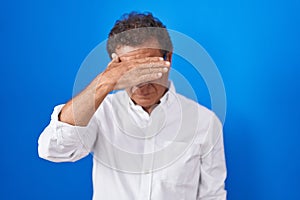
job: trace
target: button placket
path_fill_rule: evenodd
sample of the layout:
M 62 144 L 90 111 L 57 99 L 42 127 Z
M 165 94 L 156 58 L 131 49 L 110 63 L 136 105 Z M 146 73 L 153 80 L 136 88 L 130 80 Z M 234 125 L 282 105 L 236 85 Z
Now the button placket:
M 143 167 L 141 175 L 141 181 L 140 194 L 138 199 L 141 200 L 150 200 L 151 198 L 152 186 L 153 172 L 153 153 L 155 149 L 155 140 L 153 139 L 145 139 L 144 145 L 145 144 L 143 160 Z

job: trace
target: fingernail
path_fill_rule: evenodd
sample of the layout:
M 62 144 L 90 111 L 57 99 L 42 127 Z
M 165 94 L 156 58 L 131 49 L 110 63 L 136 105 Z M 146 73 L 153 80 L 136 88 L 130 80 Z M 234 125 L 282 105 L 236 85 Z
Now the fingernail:
M 162 73 L 158 73 L 157 76 L 160 77 L 162 76 Z
M 163 67 L 163 72 L 167 72 L 168 70 L 168 68 L 166 66 L 164 69 Z
M 165 60 L 161 57 L 159 57 L 159 60 L 161 61 Z
M 165 65 L 170 65 L 170 62 L 168 61 L 164 62 L 167 64 Z
M 111 55 L 112 59 L 114 59 L 118 56 L 117 55 L 116 53 L 112 53 Z

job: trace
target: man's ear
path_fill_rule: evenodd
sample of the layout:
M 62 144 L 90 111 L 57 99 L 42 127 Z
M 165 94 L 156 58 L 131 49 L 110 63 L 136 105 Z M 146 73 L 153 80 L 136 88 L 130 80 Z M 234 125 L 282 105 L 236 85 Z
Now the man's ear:
M 172 52 L 168 52 L 166 55 L 166 60 L 170 62 L 171 64 L 172 60 Z

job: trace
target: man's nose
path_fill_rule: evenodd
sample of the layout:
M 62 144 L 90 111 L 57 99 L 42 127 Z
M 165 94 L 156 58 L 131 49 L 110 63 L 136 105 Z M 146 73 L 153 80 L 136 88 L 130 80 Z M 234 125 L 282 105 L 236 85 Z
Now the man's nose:
M 150 85 L 151 87 L 152 83 L 150 82 L 145 82 L 147 83 L 142 83 L 138 85 L 132 87 L 131 92 L 133 93 L 138 90 L 140 92 L 147 90 Z
M 141 83 L 136 86 L 137 88 L 141 88 L 145 86 L 148 86 L 152 83 L 150 82 L 143 82 L 145 83 Z

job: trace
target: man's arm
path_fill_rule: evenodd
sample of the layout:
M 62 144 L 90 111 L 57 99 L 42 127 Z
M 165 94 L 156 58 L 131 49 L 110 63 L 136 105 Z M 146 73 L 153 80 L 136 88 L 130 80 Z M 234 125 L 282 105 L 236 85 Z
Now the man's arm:
M 198 196 L 198 200 L 226 200 L 225 180 L 227 175 L 226 165 L 225 158 L 223 140 L 223 136 L 222 125 L 215 115 L 214 117 L 213 115 L 205 141 L 203 146 L 204 152 L 201 157 L 201 171 Z

